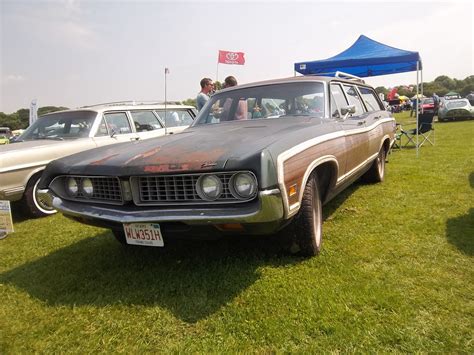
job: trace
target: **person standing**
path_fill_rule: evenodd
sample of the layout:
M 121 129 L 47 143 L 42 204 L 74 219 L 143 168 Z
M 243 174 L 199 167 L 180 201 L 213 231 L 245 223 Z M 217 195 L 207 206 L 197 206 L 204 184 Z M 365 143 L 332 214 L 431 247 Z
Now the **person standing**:
M 209 99 L 210 94 L 213 90 L 214 85 L 211 78 L 203 78 L 200 82 L 201 90 L 198 94 L 196 100 L 197 110 L 200 111 L 207 102 Z
M 439 106 L 440 100 L 438 95 L 434 92 L 432 96 L 434 104 L 434 114 L 437 115 L 438 113 Z
M 237 81 L 235 77 L 233 76 L 227 76 L 224 81 L 223 88 L 231 87 L 236 86 L 237 86 Z
M 246 100 L 243 99 L 238 102 L 237 106 L 236 111 L 232 119 L 228 118 L 226 119 L 233 120 L 243 120 L 248 118 L 248 114 L 247 110 L 248 108 Z M 223 88 L 227 88 L 237 86 L 238 82 L 234 76 L 227 76 L 224 81 Z M 223 116 L 225 117 L 228 115 L 231 107 L 232 101 L 231 99 L 227 99 L 223 107 L 223 111 L 227 113 Z

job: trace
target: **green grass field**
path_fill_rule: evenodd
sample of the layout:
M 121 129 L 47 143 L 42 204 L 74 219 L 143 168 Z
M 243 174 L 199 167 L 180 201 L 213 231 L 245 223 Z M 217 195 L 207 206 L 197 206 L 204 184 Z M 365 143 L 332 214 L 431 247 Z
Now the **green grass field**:
M 56 353 L 127 352 L 259 352 L 425 352 L 474 353 L 474 121 L 436 123 L 436 146 L 422 146 L 418 159 L 414 149 L 397 150 L 390 154 L 385 183 L 373 185 L 355 184 L 325 207 L 324 244 L 321 256 L 307 259 L 289 256 L 281 252 L 276 238 L 236 239 L 208 242 L 179 242 L 161 250 L 141 248 L 123 249 L 107 230 L 89 227 L 68 220 L 61 215 L 35 220 L 26 220 L 15 213 L 15 232 L 0 242 L 0 354 L 39 352 Z M 404 113 L 398 120 L 405 122 L 409 120 Z

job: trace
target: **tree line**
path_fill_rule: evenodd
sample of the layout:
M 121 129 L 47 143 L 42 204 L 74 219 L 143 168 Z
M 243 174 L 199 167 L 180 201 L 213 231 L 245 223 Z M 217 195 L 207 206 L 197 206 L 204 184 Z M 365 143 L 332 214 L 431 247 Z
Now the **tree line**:
M 444 75 L 437 77 L 434 81 L 428 82 L 423 82 L 423 94 L 428 97 L 433 95 L 435 93 L 441 97 L 445 95 L 449 92 L 456 92 L 465 98 L 469 93 L 474 92 L 474 75 L 471 75 L 462 80 L 454 79 Z M 416 83 L 411 85 L 402 85 L 397 87 L 397 94 L 411 97 L 416 94 Z M 382 86 L 375 88 L 377 93 L 382 93 L 386 96 L 393 88 L 386 88 Z M 419 86 L 419 90 L 421 93 L 421 83 Z
M 463 97 L 474 91 L 474 75 L 471 75 L 462 80 L 451 78 L 445 75 L 437 77 L 434 81 L 423 83 L 423 87 L 424 95 L 431 96 L 435 93 L 439 96 L 443 96 L 449 92 L 454 91 L 458 93 Z M 13 130 L 28 128 L 29 122 L 29 109 L 23 108 L 11 114 L 6 114 L 0 111 L 0 126 L 4 127 L 8 127 Z M 399 95 L 404 95 L 410 97 L 416 93 L 416 84 L 410 85 L 402 85 L 397 87 Z M 38 108 L 38 117 L 47 113 L 68 109 L 67 107 L 58 106 L 47 106 Z M 393 88 L 387 88 L 380 86 L 375 89 L 378 93 L 382 93 L 386 96 Z M 196 106 L 196 98 L 189 98 L 181 102 L 186 105 Z M 215 82 L 218 84 L 216 88 L 218 91 L 221 87 L 221 82 Z M 421 83 L 419 89 L 421 91 Z

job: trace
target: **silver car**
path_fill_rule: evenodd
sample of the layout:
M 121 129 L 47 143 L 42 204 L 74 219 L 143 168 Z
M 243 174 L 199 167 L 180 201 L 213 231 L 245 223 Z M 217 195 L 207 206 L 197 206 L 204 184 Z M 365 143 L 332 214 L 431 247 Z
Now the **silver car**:
M 0 200 L 17 201 L 21 200 L 22 206 L 26 213 L 33 217 L 39 217 L 55 213 L 48 196 L 38 194 L 37 186 L 46 165 L 51 161 L 71 154 L 98 147 L 115 143 L 135 141 L 170 134 L 179 133 L 192 123 L 196 114 L 195 108 L 191 106 L 152 104 L 136 104 L 131 103 L 113 103 L 51 113 L 40 117 L 12 144 L 0 146 Z
M 444 121 L 460 119 L 470 119 L 474 118 L 474 108 L 467 99 L 453 99 L 449 100 L 444 100 L 439 109 L 438 114 L 438 121 Z

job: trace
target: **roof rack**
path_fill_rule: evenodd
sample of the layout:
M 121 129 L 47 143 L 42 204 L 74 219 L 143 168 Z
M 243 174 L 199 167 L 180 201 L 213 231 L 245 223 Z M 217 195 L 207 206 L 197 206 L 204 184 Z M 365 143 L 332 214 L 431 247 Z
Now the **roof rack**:
M 95 104 L 91 105 L 83 106 L 80 108 L 90 108 L 100 106 L 119 106 L 126 105 L 130 106 L 151 105 L 164 105 L 165 103 L 164 101 L 141 101 L 139 102 L 134 100 L 130 100 L 128 101 L 123 101 L 111 102 Z M 181 102 L 177 101 L 167 101 L 166 100 L 166 104 L 171 105 L 181 105 Z
M 357 81 L 365 84 L 365 81 L 359 77 L 354 75 L 339 71 L 336 71 L 335 76 L 336 77 L 349 80 Z

